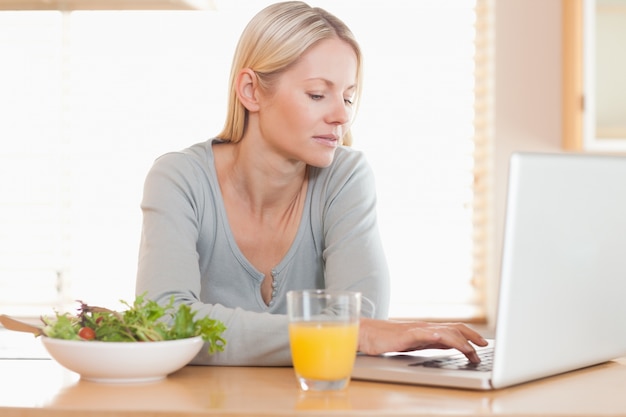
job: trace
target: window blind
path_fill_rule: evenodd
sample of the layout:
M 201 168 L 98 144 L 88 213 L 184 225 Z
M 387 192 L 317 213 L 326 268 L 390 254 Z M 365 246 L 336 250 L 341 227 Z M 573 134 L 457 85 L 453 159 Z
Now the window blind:
M 139 205 L 144 177 L 156 156 L 209 138 L 222 128 L 230 63 L 238 36 L 252 14 L 271 1 L 241 0 L 236 2 L 216 2 L 217 11 L 85 12 L 0 12 L 0 55 L 9 57 L 1 70 L 2 112 L 10 122 L 0 124 L 2 170 L 0 208 L 0 307 L 3 311 L 39 315 L 43 308 L 74 308 L 74 299 L 115 308 L 120 299 L 133 299 L 140 220 Z M 360 1 L 356 10 L 354 2 L 325 0 L 316 2 L 345 20 L 359 39 L 365 54 L 365 87 L 363 101 L 354 124 L 355 146 L 365 151 L 377 175 L 380 227 L 392 275 L 392 316 L 397 317 L 447 318 L 481 318 L 487 263 L 490 195 L 489 0 Z M 372 28 L 371 14 L 377 15 L 375 32 Z
M 473 265 L 472 284 L 475 289 L 476 298 L 473 304 L 477 307 L 474 316 L 479 318 L 486 319 L 493 308 L 491 301 L 488 296 L 489 290 L 489 284 L 495 277 L 493 267 L 490 262 L 494 250 L 493 239 L 494 232 L 493 195 L 493 136 L 494 88 L 493 84 L 494 74 L 494 31 L 493 0 L 477 0 L 476 5 L 475 71 L 474 76 L 475 87 L 474 120 L 474 164 L 473 205 Z
M 26 15 L 16 12 L 1 12 L 0 17 L 0 54 L 2 61 L 0 68 L 0 145 L 0 307 L 32 304 L 39 308 L 57 303 L 67 258 L 64 243 L 66 226 L 63 211 L 66 194 L 63 183 L 65 172 L 63 161 L 62 124 L 62 79 L 61 14 L 51 12 L 33 12 Z

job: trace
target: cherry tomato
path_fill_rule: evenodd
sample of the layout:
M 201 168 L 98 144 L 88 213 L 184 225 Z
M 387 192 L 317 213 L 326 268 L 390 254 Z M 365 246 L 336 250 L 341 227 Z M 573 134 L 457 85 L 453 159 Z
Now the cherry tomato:
M 85 340 L 94 340 L 96 335 L 94 330 L 88 327 L 82 327 L 79 331 L 78 333 L 79 337 L 80 337 Z

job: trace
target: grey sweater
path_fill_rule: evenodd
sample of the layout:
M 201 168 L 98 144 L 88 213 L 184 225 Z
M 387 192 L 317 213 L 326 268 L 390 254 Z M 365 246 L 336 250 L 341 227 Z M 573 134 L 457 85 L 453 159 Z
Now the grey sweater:
M 204 350 L 193 360 L 193 364 L 278 366 L 291 364 L 288 340 L 285 293 L 293 289 L 325 288 L 359 291 L 375 305 L 374 317 L 386 318 L 389 301 L 389 281 L 387 265 L 377 228 L 375 183 L 371 169 L 361 152 L 347 147 L 338 147 L 333 163 L 327 168 L 310 168 L 306 203 L 296 237 L 288 253 L 274 269 L 277 293 L 268 307 L 261 298 L 260 285 L 264 276 L 249 263 L 237 246 L 229 225 L 214 165 L 213 139 L 178 152 L 167 153 L 156 160 L 146 178 L 142 203 L 143 221 L 136 288 L 137 295 L 144 294 L 159 302 L 166 302 L 174 295 L 176 303 L 188 303 L 200 318 L 206 315 L 224 322 L 227 328 L 223 336 L 228 341 L 223 352 L 210 355 Z M 368 303 L 364 303 L 364 311 L 370 311 Z

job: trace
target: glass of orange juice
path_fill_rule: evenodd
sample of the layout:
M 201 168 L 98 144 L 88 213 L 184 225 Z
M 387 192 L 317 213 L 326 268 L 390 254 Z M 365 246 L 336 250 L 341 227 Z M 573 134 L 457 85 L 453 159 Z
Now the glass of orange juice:
M 357 352 L 360 310 L 361 306 L 361 294 L 357 292 L 321 290 L 298 290 L 287 293 L 287 306 L 289 321 L 289 338 L 294 369 L 302 391 L 320 391 L 339 390 L 348 386 Z

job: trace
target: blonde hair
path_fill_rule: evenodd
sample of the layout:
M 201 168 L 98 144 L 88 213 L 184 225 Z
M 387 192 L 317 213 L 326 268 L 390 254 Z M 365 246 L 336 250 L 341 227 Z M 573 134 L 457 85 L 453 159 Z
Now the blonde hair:
M 245 68 L 249 68 L 256 73 L 261 88 L 269 92 L 278 76 L 296 62 L 311 46 L 325 39 L 337 38 L 346 42 L 353 48 L 357 58 L 356 91 L 354 103 L 355 109 L 361 89 L 362 77 L 362 56 L 360 48 L 354 36 L 346 24 L 333 15 L 320 8 L 314 8 L 303 2 L 297 1 L 288 1 L 271 5 L 262 10 L 248 23 L 241 36 L 234 55 L 230 76 L 229 89 L 229 100 L 225 125 L 218 137 L 226 141 L 239 142 L 242 138 L 247 127 L 248 110 L 238 100 L 235 86 L 238 73 Z M 343 145 L 352 144 L 352 136 L 349 129 L 343 137 Z

